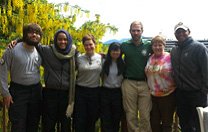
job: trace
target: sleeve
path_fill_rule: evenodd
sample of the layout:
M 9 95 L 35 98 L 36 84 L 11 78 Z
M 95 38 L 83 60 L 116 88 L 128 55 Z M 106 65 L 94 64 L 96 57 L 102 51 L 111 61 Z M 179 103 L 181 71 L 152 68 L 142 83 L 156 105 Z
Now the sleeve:
M 101 60 L 102 64 L 101 62 L 102 68 L 102 72 L 101 70 L 100 76 L 103 82 L 104 76 L 104 66 L 106 59 L 102 57 L 102 62 Z
M 77 65 L 78 61 L 78 56 L 82 55 L 81 54 L 76 48 L 75 55 L 75 69 L 78 70 L 78 63 Z
M 42 59 L 42 63 L 40 64 L 43 66 L 46 64 L 44 63 L 47 59 L 45 55 L 49 53 L 47 52 L 53 49 L 52 48 L 51 46 L 48 46 L 40 43 L 35 47 L 38 52 L 40 55 Z
M 3 54 L 2 59 L 1 57 L 0 68 L 0 92 L 4 98 L 5 97 L 11 96 L 9 92 L 8 85 L 8 71 L 10 71 L 11 63 L 12 58 L 11 57 L 12 49 L 7 49 Z
M 144 70 L 145 70 L 146 77 L 148 78 L 149 73 L 148 75 L 148 73 L 149 65 L 151 61 L 151 55 L 148 60 Z
M 23 38 L 17 38 L 16 41 L 17 39 L 17 43 L 19 43 L 23 41 Z
M 150 51 L 150 55 L 154 54 L 153 49 L 152 51 L 152 46 L 151 41 L 148 41 L 148 43 Z
M 42 57 L 44 53 L 44 49 L 48 48 L 47 47 L 46 45 L 42 44 L 39 43 L 36 47 L 37 50 Z
M 80 55 L 82 54 L 76 49 L 75 54 L 75 58 L 76 58 Z
M 200 50 L 198 53 L 198 63 L 201 70 L 202 78 L 202 88 L 201 88 L 203 92 L 208 93 L 208 80 L 207 82 L 208 78 L 208 50 L 204 45 L 202 49 L 201 47 Z
M 125 44 L 123 43 L 122 42 L 121 47 L 122 51 L 121 54 L 125 54 Z

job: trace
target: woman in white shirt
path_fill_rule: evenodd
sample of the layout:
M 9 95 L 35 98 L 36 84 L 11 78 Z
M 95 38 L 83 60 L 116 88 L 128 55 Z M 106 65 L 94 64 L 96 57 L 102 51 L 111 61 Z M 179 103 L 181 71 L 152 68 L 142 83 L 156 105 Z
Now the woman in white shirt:
M 99 108 L 99 101 L 100 81 L 100 75 L 102 68 L 102 58 L 100 54 L 95 53 L 95 48 L 96 42 L 94 36 L 91 34 L 86 34 L 82 39 L 82 40 L 86 53 L 83 54 L 77 57 L 77 68 L 78 72 L 76 82 L 75 103 L 74 123 L 75 125 L 75 132 L 95 132 L 95 124 L 98 118 Z
M 122 59 L 121 46 L 118 42 L 114 42 L 110 44 L 108 51 L 107 57 L 105 61 L 103 66 L 102 77 L 102 84 L 100 102 L 101 126 L 102 132 L 118 132 L 120 124 L 121 116 L 123 112 L 122 100 L 121 83 L 123 78 L 122 74 L 124 71 L 124 62 Z

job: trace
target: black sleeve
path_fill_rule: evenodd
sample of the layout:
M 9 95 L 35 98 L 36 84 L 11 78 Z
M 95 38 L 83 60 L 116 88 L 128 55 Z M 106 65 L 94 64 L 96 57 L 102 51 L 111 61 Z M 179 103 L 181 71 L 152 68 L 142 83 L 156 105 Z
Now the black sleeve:
M 17 43 L 24 41 L 23 40 L 23 38 L 17 38 L 16 41 L 17 39 Z
M 81 54 L 76 48 L 75 55 L 75 59 Z

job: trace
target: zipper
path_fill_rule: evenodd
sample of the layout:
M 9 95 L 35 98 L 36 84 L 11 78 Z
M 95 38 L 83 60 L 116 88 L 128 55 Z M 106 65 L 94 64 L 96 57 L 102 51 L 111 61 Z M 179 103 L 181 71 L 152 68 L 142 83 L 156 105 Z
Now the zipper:
M 181 81 L 181 88 L 183 88 L 183 82 L 181 76 L 181 58 L 182 50 L 179 46 L 180 50 L 179 59 L 179 78 Z

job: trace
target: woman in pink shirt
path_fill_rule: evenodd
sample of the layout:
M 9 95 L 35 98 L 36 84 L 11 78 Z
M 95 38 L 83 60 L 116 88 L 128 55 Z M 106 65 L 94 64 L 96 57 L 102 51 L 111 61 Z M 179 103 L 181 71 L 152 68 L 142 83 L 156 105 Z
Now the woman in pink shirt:
M 152 131 L 155 132 L 172 132 L 173 115 L 175 111 L 176 107 L 175 96 L 175 92 L 174 92 L 176 87 L 173 78 L 173 74 L 170 56 L 170 54 L 166 52 L 164 52 L 164 50 L 166 43 L 164 38 L 160 36 L 157 36 L 152 39 L 151 44 L 152 42 L 152 48 L 154 53 L 149 59 L 145 68 L 145 72 L 147 77 L 148 85 L 150 89 L 150 92 L 152 96 L 152 109 L 150 119 L 151 117 L 151 123 Z

